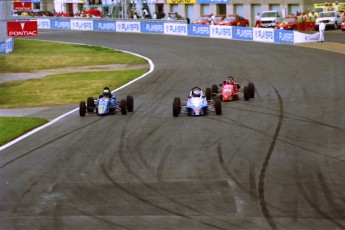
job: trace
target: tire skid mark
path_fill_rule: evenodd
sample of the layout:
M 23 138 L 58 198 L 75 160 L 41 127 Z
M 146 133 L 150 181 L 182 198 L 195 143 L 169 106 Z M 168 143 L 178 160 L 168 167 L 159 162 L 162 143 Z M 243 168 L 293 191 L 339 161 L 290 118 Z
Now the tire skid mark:
M 314 167 L 317 175 L 317 177 L 320 183 L 322 191 L 324 195 L 326 200 L 333 211 L 332 212 L 332 217 L 334 216 L 337 218 L 342 216 L 338 213 L 342 213 L 342 209 L 341 211 L 338 206 L 334 203 L 334 198 L 333 198 L 331 190 L 329 188 L 321 170 L 320 167 L 315 165 Z
M 279 100 L 279 106 L 280 110 L 279 115 L 279 120 L 271 143 L 267 153 L 259 175 L 259 183 L 258 192 L 261 209 L 264 216 L 266 220 L 272 229 L 277 229 L 277 226 L 274 221 L 269 212 L 265 198 L 265 178 L 270 159 L 274 149 L 283 121 L 284 114 L 283 103 L 282 99 L 277 89 L 273 86 L 275 92 Z
M 157 168 L 157 178 L 160 183 L 162 182 L 163 178 L 163 173 L 165 165 L 165 164 L 170 154 L 172 149 L 171 145 L 168 145 L 168 146 L 164 152 L 164 153 L 161 159 Z
M 161 195 L 166 197 L 170 201 L 180 205 L 183 207 L 187 208 L 192 211 L 200 213 L 200 212 L 201 211 L 196 209 L 178 201 L 162 193 L 153 187 L 143 181 L 143 179 L 136 173 L 132 170 L 125 157 L 124 150 L 123 152 L 124 147 L 124 143 L 126 131 L 125 127 L 122 131 L 121 136 L 121 140 L 119 150 L 120 159 L 123 164 L 127 168 L 129 173 L 133 175 L 136 178 L 146 187 L 152 191 L 153 191 Z M 220 229 L 224 229 L 214 225 L 201 221 L 197 221 L 198 222 L 205 225 L 215 228 Z M 163 210 L 168 210 L 168 212 L 176 215 L 177 212 L 172 211 L 168 209 L 162 207 L 158 205 L 154 205 L 161 208 L 163 208 Z M 179 216 L 183 217 L 187 217 L 188 219 L 196 221 L 193 218 L 184 214 L 178 213 Z M 208 215 L 205 213 L 201 213 L 202 214 L 206 216 Z M 153 204 L 152 202 L 149 203 Z
M 225 118 L 220 118 L 206 117 L 204 118 L 215 120 L 221 123 L 227 124 L 230 125 L 237 125 L 237 126 L 245 128 L 261 134 L 268 137 L 274 137 L 270 134 L 268 134 L 262 131 L 246 125 L 239 122 L 233 119 Z M 340 159 L 335 156 L 326 155 L 326 154 L 321 152 L 315 151 L 306 147 L 302 146 L 296 144 L 283 139 L 277 137 L 277 140 L 283 143 L 288 144 L 295 147 L 311 153 L 315 154 L 338 161 L 345 162 L 345 159 Z
M 298 169 L 295 169 L 295 179 L 297 187 L 297 188 L 309 205 L 320 215 L 331 222 L 331 223 L 335 224 L 338 228 L 345 229 L 345 226 L 336 220 L 332 218 L 332 216 L 324 212 L 317 206 L 314 201 L 310 199 L 308 194 L 304 187 L 303 183 L 301 181 L 298 171 Z
M 103 161 L 101 163 L 101 168 L 102 172 L 109 181 L 122 191 L 132 196 L 138 200 L 144 203 L 163 211 L 171 214 L 191 220 L 195 221 L 201 224 L 217 229 L 225 229 L 218 226 L 201 221 L 196 220 L 192 217 L 189 216 L 182 213 L 177 212 L 154 203 L 149 200 L 142 197 L 134 192 L 131 191 L 122 186 L 113 179 L 110 174 L 108 170 L 112 169 L 111 168 L 111 163 L 113 162 L 115 154 L 113 154 L 108 163 L 107 167 Z M 129 173 L 136 177 L 144 186 L 153 191 L 165 196 L 171 201 L 182 206 L 194 211 L 199 211 L 195 209 L 187 206 L 166 196 L 166 195 L 162 194 L 154 188 L 143 181 L 141 177 L 136 174 L 131 168 L 124 156 L 124 144 L 126 132 L 126 128 L 123 128 L 120 139 L 119 150 L 120 159 L 121 161 L 127 169 Z
M 8 165 L 30 154 L 41 148 L 42 148 L 52 143 L 57 140 L 61 139 L 84 128 L 89 126 L 97 122 L 103 118 L 100 118 L 96 120 L 87 124 L 76 129 L 66 133 L 43 144 L 21 155 L 16 157 L 13 159 L 7 162 L 0 166 L 0 169 L 2 169 L 6 167 Z
M 255 174 L 255 164 L 254 162 L 250 162 L 249 176 L 250 188 L 250 192 L 252 200 L 253 201 L 255 201 L 258 196 L 257 195 L 256 189 L 257 189 L 256 185 Z

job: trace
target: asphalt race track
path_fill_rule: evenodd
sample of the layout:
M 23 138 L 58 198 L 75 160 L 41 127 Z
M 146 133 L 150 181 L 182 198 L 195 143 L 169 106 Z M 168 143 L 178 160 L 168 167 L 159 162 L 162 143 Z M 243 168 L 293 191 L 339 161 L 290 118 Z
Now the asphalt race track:
M 117 93 L 118 100 L 133 94 L 135 107 L 134 112 L 124 116 L 119 114 L 103 117 L 91 115 L 81 118 L 76 112 L 35 134 L 0 152 L 0 229 L 91 229 L 139 229 L 143 230 L 174 229 L 345 229 L 345 71 L 344 54 L 336 53 L 290 45 L 277 45 L 260 43 L 172 36 L 93 32 L 61 31 L 44 31 L 37 39 L 71 42 L 98 45 L 134 52 L 150 58 L 156 66 L 151 74 Z M 233 75 L 243 87 L 250 82 L 255 83 L 256 93 L 254 100 L 222 103 L 222 115 L 211 114 L 205 117 L 172 116 L 173 97 L 187 98 L 189 90 L 194 86 L 205 88 L 220 82 L 229 75 Z

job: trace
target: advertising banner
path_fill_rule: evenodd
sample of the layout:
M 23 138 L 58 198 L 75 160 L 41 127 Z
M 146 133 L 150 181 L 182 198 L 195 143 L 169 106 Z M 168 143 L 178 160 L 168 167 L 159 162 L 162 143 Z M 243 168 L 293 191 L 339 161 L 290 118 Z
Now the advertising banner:
M 286 30 L 279 30 L 275 29 L 274 32 L 274 42 L 277 43 L 293 44 L 294 42 L 294 31 Z
M 173 35 L 187 36 L 187 24 L 175 23 L 165 23 L 164 26 L 164 34 Z
M 38 34 L 38 25 L 36 20 L 34 21 L 19 21 L 7 22 L 7 26 L 8 34 L 9 37 L 20 36 L 37 36 Z
M 0 41 L 0 53 L 5 54 L 13 51 L 14 47 L 14 40 L 13 38 L 9 38 L 4 41 Z
M 99 20 L 95 21 L 94 22 L 93 26 L 94 30 L 105 31 L 111 31 L 115 32 L 116 30 L 116 22 L 114 21 L 97 21 Z
M 70 22 L 71 29 L 74 30 L 81 30 L 86 31 L 93 30 L 93 21 L 91 20 L 73 20 L 73 18 Z
M 213 38 L 217 38 L 232 39 L 232 27 L 230 26 L 215 26 L 211 25 L 210 28 L 210 37 Z
M 191 36 L 195 36 L 210 37 L 210 26 L 208 25 L 189 24 L 188 27 L 188 35 Z
M 318 42 L 320 35 L 320 33 L 319 32 L 312 34 L 306 34 L 295 31 L 294 32 L 294 43 L 299 43 L 314 42 Z
M 254 41 L 263 42 L 273 43 L 274 41 L 274 29 L 264 28 L 253 28 L 253 39 Z
M 133 32 L 140 33 L 140 22 L 123 21 L 116 21 L 116 31 L 119 32 Z
M 14 2 L 13 5 L 13 10 L 24 11 L 28 11 L 32 10 L 32 3 L 30 2 Z
M 71 29 L 70 24 L 70 20 L 63 20 L 51 19 L 50 24 L 51 22 L 51 28 L 54 29 Z
M 167 2 L 166 0 L 167 4 L 196 4 L 196 0 L 167 0 Z
M 164 23 L 162 22 L 141 22 L 141 32 L 144 33 L 150 33 L 163 34 L 164 32 Z
M 38 23 L 38 28 L 41 29 L 50 29 L 50 19 L 41 19 L 39 18 L 37 19 Z
M 235 26 L 231 28 L 233 29 L 232 39 L 241 40 L 245 40 L 252 41 L 253 39 L 253 28 L 241 27 L 239 27 Z

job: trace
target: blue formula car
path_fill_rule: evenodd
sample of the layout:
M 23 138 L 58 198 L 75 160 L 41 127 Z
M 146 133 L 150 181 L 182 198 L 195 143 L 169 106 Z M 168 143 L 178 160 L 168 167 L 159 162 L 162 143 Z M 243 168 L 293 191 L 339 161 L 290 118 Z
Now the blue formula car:
M 118 111 L 121 111 L 122 116 L 127 114 L 127 112 L 133 112 L 134 106 L 134 101 L 132 96 L 130 95 L 127 96 L 127 99 L 123 99 L 119 101 L 117 101 L 115 97 L 111 94 L 110 90 L 105 88 L 105 89 L 101 95 L 96 99 L 92 97 L 88 97 L 86 102 L 82 101 L 80 102 L 79 111 L 80 116 L 85 116 L 87 112 L 88 113 L 92 113 L 97 112 L 95 113 L 101 116 L 109 114 L 115 114 L 117 110 Z
M 186 100 L 188 101 L 181 101 L 179 97 L 175 97 L 173 103 L 173 115 L 174 117 L 178 117 L 180 113 L 184 113 L 190 116 L 201 116 L 209 114 L 210 112 L 214 112 L 218 115 L 221 115 L 222 111 L 221 104 L 221 100 L 219 96 L 213 98 L 212 100 L 212 95 L 210 87 L 206 89 L 206 95 L 204 95 L 202 90 L 198 87 L 195 87 L 191 89 L 188 99 Z

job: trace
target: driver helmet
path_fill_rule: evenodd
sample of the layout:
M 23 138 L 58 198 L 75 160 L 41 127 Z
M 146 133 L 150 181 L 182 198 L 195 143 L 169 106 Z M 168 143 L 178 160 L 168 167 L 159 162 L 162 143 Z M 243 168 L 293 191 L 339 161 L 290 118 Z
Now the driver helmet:
M 231 84 L 234 80 L 232 76 L 228 76 L 227 81 L 226 80 L 227 84 Z
M 105 87 L 107 88 L 104 88 L 103 92 L 103 96 L 110 97 L 111 93 L 109 89 L 110 88 Z
M 200 97 L 201 96 L 201 92 L 200 89 L 193 89 L 192 94 L 193 97 Z

